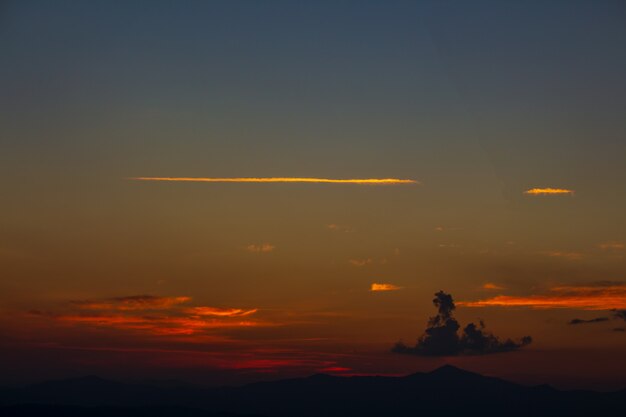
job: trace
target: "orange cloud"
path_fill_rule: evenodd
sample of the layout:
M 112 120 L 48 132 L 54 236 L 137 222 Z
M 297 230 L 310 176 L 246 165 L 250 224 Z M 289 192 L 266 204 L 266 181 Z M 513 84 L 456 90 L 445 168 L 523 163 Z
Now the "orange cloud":
M 269 177 L 265 178 L 253 177 L 225 178 L 186 177 L 133 177 L 129 180 L 144 181 L 161 181 L 184 182 L 199 182 L 222 183 L 322 183 L 345 184 L 385 185 L 404 184 L 418 184 L 418 181 L 410 179 L 382 178 L 382 179 L 373 178 L 363 179 L 339 179 L 317 178 L 287 177 Z
M 570 260 L 579 260 L 583 258 L 584 258 L 584 254 L 577 252 L 554 251 L 547 251 L 549 252 L 544 252 L 544 254 L 551 257 L 555 257 L 562 258 Z
M 605 242 L 598 245 L 600 249 L 607 250 L 625 250 L 626 246 L 623 242 L 615 241 L 611 241 L 609 242 Z
M 70 303 L 81 309 L 92 310 L 153 310 L 168 309 L 179 304 L 188 302 L 192 299 L 186 296 L 172 297 L 163 297 L 147 295 L 137 295 L 135 296 L 120 297 L 97 300 L 91 300 L 73 301 Z
M 247 316 L 256 313 L 259 309 L 251 309 L 247 310 L 235 308 L 227 308 L 205 307 L 194 307 L 184 310 L 191 314 L 202 316 L 232 317 L 238 317 Z
M 353 259 L 349 260 L 349 263 L 357 267 L 362 267 L 373 263 L 373 260 L 368 258 L 369 259 Z
M 147 316 L 96 315 L 71 315 L 66 315 L 52 316 L 56 321 L 72 324 L 111 328 L 127 330 L 140 330 L 157 335 L 191 335 L 208 329 L 238 327 L 249 327 L 262 325 L 262 323 L 250 321 L 208 320 L 200 318 L 187 317 Z
M 586 310 L 626 309 L 626 285 L 620 284 L 612 285 L 584 286 L 565 286 L 553 287 L 545 294 L 540 294 L 525 296 L 517 296 L 499 295 L 495 297 L 476 301 L 461 301 L 456 305 L 467 307 L 527 307 L 537 309 L 558 309 L 562 308 Z
M 70 310 L 57 313 L 45 313 L 38 311 L 31 311 L 30 315 L 54 320 L 60 323 L 107 328 L 144 331 L 156 335 L 189 335 L 201 333 L 211 329 L 238 327 L 253 327 L 275 325 L 278 324 L 256 320 L 241 320 L 241 318 L 255 314 L 259 309 L 224 308 L 201 306 L 184 307 L 180 305 L 191 301 L 191 297 L 162 297 L 146 295 L 140 295 L 96 300 L 74 301 L 69 303 Z
M 493 283 L 488 282 L 488 283 L 483 284 L 482 289 L 489 290 L 502 290 L 506 288 Z
M 326 226 L 329 230 L 338 232 L 351 233 L 355 230 L 349 227 L 336 224 L 327 224 Z
M 524 191 L 524 194 L 531 195 L 565 195 L 563 194 L 571 195 L 575 194 L 573 190 L 557 188 L 534 188 Z
M 372 283 L 370 289 L 370 291 L 376 292 L 381 291 L 389 291 L 400 290 L 402 287 L 397 286 L 393 284 L 385 283 Z
M 257 245 L 255 244 L 248 245 L 246 248 L 247 251 L 258 253 L 265 253 L 273 251 L 275 248 L 275 246 L 271 244 L 267 243 Z

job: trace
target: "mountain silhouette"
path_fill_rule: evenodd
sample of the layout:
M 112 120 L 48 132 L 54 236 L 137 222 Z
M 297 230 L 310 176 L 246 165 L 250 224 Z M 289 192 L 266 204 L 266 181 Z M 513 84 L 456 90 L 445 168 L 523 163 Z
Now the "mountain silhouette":
M 202 416 L 206 417 L 250 415 L 276 417 L 424 416 L 449 416 L 462 414 L 472 416 L 621 416 L 626 406 L 626 390 L 609 393 L 586 391 L 561 391 L 548 386 L 525 386 L 446 365 L 428 373 L 416 373 L 402 377 L 364 376 L 347 377 L 318 374 L 309 377 L 254 383 L 239 387 L 206 388 L 185 386 L 157 386 L 121 383 L 93 377 L 47 382 L 24 387 L 0 390 L 0 415 L 7 416 L 49 415 L 82 416 Z

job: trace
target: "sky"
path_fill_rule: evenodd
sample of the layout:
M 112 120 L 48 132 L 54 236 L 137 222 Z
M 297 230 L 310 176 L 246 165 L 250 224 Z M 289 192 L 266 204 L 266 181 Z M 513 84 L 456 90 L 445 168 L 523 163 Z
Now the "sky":
M 402 375 L 447 364 L 526 383 L 548 383 L 562 387 L 614 389 L 626 387 L 623 351 L 626 346 L 626 221 L 626 118 L 626 6 L 621 1 L 444 1 L 263 1 L 196 1 L 26 1 L 0 2 L 0 301 L 0 384 L 13 384 L 89 374 L 118 378 L 176 379 L 218 385 L 319 373 Z M 531 336 L 533 341 L 504 352 L 457 350 L 447 355 L 423 355 L 417 340 L 437 313 L 432 297 L 441 290 L 455 298 L 454 318 L 463 326 L 481 321 L 499 341 Z M 408 356 L 390 352 L 398 340 L 414 348 Z M 392 184 L 342 181 L 393 178 Z

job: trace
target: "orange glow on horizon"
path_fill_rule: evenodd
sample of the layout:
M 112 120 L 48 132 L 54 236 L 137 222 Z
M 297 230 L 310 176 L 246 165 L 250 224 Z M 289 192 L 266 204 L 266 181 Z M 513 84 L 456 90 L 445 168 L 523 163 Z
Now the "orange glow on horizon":
M 186 177 L 133 177 L 129 180 L 142 181 L 158 181 L 181 182 L 199 182 L 222 183 L 321 183 L 344 184 L 381 185 L 410 184 L 419 184 L 417 180 L 407 179 L 385 178 L 379 179 L 375 178 L 361 179 L 340 179 L 318 178 L 288 177 L 247 177 L 225 178 Z

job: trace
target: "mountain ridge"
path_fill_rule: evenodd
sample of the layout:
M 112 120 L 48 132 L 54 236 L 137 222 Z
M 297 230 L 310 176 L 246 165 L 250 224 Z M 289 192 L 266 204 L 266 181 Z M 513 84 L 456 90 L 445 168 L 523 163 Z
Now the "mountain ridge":
M 607 393 L 591 391 L 562 391 L 547 385 L 526 386 L 447 365 L 428 372 L 419 372 L 400 377 L 376 376 L 343 376 L 317 374 L 302 378 L 256 382 L 247 385 L 215 388 L 191 387 L 164 387 L 118 382 L 92 376 L 45 382 L 24 387 L 0 390 L 0 406 L 23 407 L 27 404 L 74 407 L 73 412 L 87 416 L 89 407 L 114 407 L 112 414 L 122 415 L 131 408 L 136 411 L 144 408 L 170 410 L 177 407 L 190 415 L 214 415 L 221 413 L 231 413 L 235 415 L 261 415 L 271 417 L 400 416 L 433 414 L 451 416 L 461 413 L 473 415 L 479 411 L 481 416 L 496 416 L 507 410 L 507 416 L 531 415 L 536 416 L 581 416 L 591 414 L 595 416 L 617 416 L 626 406 L 626 390 Z

